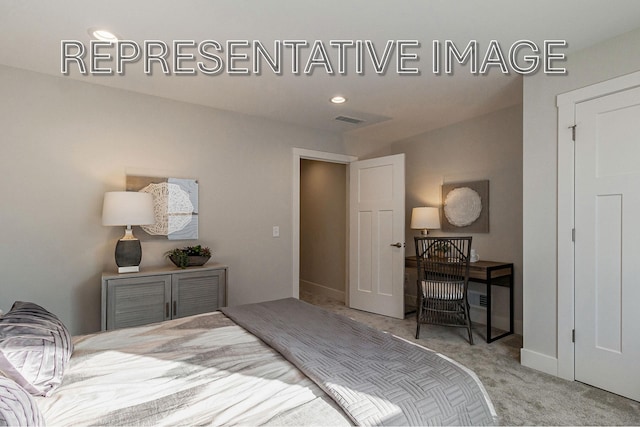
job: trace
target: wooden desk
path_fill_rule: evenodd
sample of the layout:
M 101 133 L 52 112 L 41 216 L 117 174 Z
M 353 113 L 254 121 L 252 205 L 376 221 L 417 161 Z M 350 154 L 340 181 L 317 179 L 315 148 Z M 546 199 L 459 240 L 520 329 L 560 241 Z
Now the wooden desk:
M 480 260 L 470 264 L 469 275 L 469 280 L 475 282 L 486 284 L 487 294 L 487 319 L 486 323 L 487 329 L 486 338 L 486 342 L 490 343 L 506 336 L 514 333 L 514 290 L 513 292 L 514 280 L 513 263 Z M 509 292 L 509 331 L 503 333 L 496 336 L 492 336 L 491 318 L 492 308 L 492 286 L 500 286 L 508 288 Z M 417 268 L 416 256 L 411 256 L 405 258 L 405 267 L 413 268 Z

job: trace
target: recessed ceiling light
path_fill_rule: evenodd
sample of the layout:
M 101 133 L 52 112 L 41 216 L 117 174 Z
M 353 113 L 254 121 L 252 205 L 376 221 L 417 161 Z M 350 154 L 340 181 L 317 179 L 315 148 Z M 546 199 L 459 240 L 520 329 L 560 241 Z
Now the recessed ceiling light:
M 110 42 L 116 42 L 118 41 L 118 37 L 114 34 L 111 32 L 107 30 L 91 28 L 88 32 L 89 32 L 90 36 L 98 40 Z
M 341 96 L 338 95 L 331 98 L 331 102 L 335 104 L 341 104 L 346 102 L 347 100 L 345 97 Z

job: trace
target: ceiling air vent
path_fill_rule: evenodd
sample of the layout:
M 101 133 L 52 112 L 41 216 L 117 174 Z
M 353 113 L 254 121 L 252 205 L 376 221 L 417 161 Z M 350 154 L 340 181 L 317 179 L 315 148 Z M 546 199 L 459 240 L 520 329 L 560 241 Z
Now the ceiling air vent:
M 360 119 L 346 116 L 339 116 L 335 117 L 335 120 L 344 122 L 352 124 L 359 124 L 364 122 L 365 120 Z

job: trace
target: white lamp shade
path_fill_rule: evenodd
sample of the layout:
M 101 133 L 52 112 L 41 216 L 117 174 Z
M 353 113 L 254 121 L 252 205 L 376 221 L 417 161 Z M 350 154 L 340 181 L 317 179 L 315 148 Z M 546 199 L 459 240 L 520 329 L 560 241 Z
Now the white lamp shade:
M 415 229 L 440 229 L 439 210 L 437 207 L 416 207 L 418 208 L 413 208 L 412 212 L 410 228 Z
M 155 219 L 152 195 L 148 193 L 129 191 L 120 191 L 118 192 L 109 192 L 105 193 L 104 198 L 102 220 L 103 225 L 108 226 L 150 225 L 155 223 Z

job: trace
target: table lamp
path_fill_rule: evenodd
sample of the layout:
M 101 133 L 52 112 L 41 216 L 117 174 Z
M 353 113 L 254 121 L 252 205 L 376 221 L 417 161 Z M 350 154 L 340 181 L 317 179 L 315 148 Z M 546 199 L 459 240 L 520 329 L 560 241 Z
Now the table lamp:
M 427 235 L 429 229 L 440 229 L 439 210 L 437 207 L 418 207 L 413 209 L 412 212 L 410 228 L 413 229 L 420 229 L 423 236 Z
M 119 273 L 138 272 L 142 256 L 140 241 L 133 234 L 131 226 L 136 225 L 149 225 L 155 223 L 155 219 L 152 194 L 130 191 L 105 192 L 103 207 L 102 222 L 104 226 L 126 226 L 125 234 L 118 242 L 115 249 L 115 259 Z

